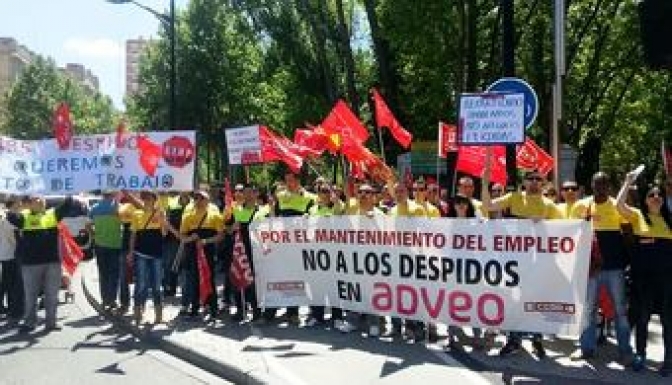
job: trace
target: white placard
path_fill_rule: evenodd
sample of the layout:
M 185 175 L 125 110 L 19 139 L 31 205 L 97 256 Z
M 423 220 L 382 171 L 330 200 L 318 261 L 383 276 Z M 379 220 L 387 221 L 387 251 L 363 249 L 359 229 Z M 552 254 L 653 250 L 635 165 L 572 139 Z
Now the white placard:
M 54 139 L 30 141 L 0 136 L 0 192 L 15 194 L 38 194 L 53 195 L 70 194 L 101 189 L 122 190 L 173 190 L 188 191 L 193 189 L 194 163 L 196 156 L 195 131 L 164 131 L 158 132 L 129 133 L 122 137 L 117 147 L 117 134 L 105 134 L 73 137 L 68 149 L 60 151 Z M 157 170 L 153 176 L 144 171 L 140 164 L 137 146 L 138 135 L 144 136 L 152 142 L 160 146 L 162 151 Z
M 252 224 L 251 234 L 258 298 L 262 306 L 273 307 L 308 305 L 327 305 L 364 313 L 464 326 L 486 327 L 511 331 L 524 331 L 568 335 L 579 335 L 583 318 L 588 272 L 591 230 L 587 221 L 560 221 L 500 220 L 482 222 L 476 219 L 446 219 L 334 216 L 303 218 L 274 218 Z
M 525 139 L 524 114 L 524 93 L 483 93 L 481 94 L 464 94 L 460 96 L 459 111 L 458 144 L 463 145 L 479 145 L 512 144 L 523 143 Z
M 259 135 L 259 125 L 245 127 L 225 129 L 229 164 L 234 165 L 257 163 L 261 161 L 261 141 Z

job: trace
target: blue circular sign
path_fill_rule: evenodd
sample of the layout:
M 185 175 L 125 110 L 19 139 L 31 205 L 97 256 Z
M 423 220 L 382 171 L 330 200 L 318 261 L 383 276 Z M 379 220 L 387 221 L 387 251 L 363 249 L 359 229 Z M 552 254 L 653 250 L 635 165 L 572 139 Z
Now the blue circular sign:
M 526 129 L 529 129 L 535 121 L 537 117 L 539 108 L 539 104 L 537 95 L 533 88 L 525 81 L 518 78 L 509 77 L 505 78 L 501 78 L 490 85 L 487 89 L 488 92 L 522 93 L 524 96 L 525 109 L 524 118 L 524 125 Z

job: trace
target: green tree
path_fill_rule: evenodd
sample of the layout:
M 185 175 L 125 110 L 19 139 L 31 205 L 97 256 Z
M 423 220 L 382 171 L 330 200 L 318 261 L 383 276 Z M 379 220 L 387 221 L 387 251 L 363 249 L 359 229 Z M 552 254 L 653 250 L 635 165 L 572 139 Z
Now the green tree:
M 51 121 L 55 107 L 61 102 L 66 102 L 70 107 L 75 133 L 82 134 L 109 132 L 113 128 L 114 114 L 112 103 L 109 97 L 102 96 L 98 93 L 91 94 L 80 84 L 60 72 L 52 60 L 37 56 L 34 62 L 28 66 L 10 90 L 6 102 L 6 121 L 2 131 L 10 136 L 25 139 L 42 139 L 52 136 Z

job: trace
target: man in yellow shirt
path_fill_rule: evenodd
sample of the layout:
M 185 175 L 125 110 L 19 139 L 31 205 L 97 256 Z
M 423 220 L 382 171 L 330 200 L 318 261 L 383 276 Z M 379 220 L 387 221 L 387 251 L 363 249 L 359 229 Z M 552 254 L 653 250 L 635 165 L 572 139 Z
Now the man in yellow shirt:
M 570 219 L 572 212 L 574 206 L 579 199 L 579 189 L 577 183 L 574 181 L 569 180 L 562 183 L 561 194 L 562 202 L 557 205 L 562 214 L 564 219 Z
M 620 227 L 628 221 L 620 215 L 617 209 L 616 200 L 609 195 L 609 178 L 604 172 L 597 172 L 592 179 L 593 196 L 585 198 L 575 204 L 571 217 L 581 219 L 590 218 L 596 235 L 602 259 L 601 270 L 594 276 L 589 278 L 587 291 L 585 329 L 581 335 L 580 340 L 581 350 L 572 355 L 572 359 L 586 359 L 594 357 L 597 349 L 595 312 L 597 304 L 599 287 L 604 284 L 614 304 L 617 339 L 621 364 L 628 365 L 632 362 L 632 348 L 630 344 L 630 329 L 627 317 L 625 290 L 624 270 L 626 266 L 626 249 L 625 240 Z
M 483 211 L 487 212 L 494 211 L 508 211 L 513 218 L 538 220 L 561 219 L 562 215 L 555 204 L 550 200 L 542 195 L 543 177 L 538 171 L 527 172 L 524 179 L 525 191 L 512 191 L 501 197 L 491 200 L 488 186 L 490 177 L 491 167 L 492 149 L 488 148 L 482 187 Z M 524 333 L 518 332 L 510 332 L 506 343 L 499 353 L 502 358 L 519 352 L 522 348 L 521 343 Z M 535 354 L 541 359 L 545 357 L 546 353 L 542 342 L 543 338 L 540 333 L 532 333 L 533 338 L 532 343 Z

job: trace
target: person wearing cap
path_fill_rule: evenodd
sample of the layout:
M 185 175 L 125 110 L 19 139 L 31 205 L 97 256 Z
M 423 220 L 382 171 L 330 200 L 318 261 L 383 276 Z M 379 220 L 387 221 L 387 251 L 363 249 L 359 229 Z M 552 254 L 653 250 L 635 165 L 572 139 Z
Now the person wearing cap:
M 142 191 L 140 195 L 143 204 L 142 208 L 134 213 L 131 225 L 131 233 L 127 258 L 133 260 L 134 271 L 135 275 L 134 306 L 133 318 L 136 324 L 141 323 L 144 313 L 144 309 L 150 288 L 152 293 L 155 313 L 154 323 L 161 323 L 163 319 L 163 297 L 161 287 L 162 272 L 163 238 L 167 232 L 178 233 L 167 220 L 164 211 L 157 205 L 158 195 L 151 191 Z
M 540 220 L 549 220 L 562 219 L 562 215 L 553 201 L 542 195 L 543 177 L 537 170 L 528 171 L 524 178 L 524 191 L 513 191 L 495 199 L 491 199 L 488 186 L 491 174 L 492 152 L 492 147 L 487 147 L 486 160 L 482 183 L 482 207 L 484 212 L 507 210 L 513 218 Z M 499 353 L 500 357 L 507 357 L 522 351 L 522 337 L 527 333 L 517 332 L 510 332 L 506 343 Z M 541 359 L 546 358 L 546 352 L 543 343 L 543 336 L 539 333 L 532 333 L 532 344 L 535 355 Z
M 181 239 L 186 245 L 184 261 L 185 270 L 187 270 L 187 279 L 190 290 L 182 295 L 188 295 L 189 309 L 182 309 L 192 316 L 198 316 L 200 307 L 199 298 L 199 274 L 196 245 L 198 241 L 202 244 L 210 272 L 211 295 L 206 300 L 208 307 L 208 313 L 205 318 L 206 322 L 215 322 L 218 313 L 218 309 L 214 269 L 217 245 L 223 237 L 224 219 L 217 206 L 211 205 L 209 192 L 203 190 L 199 190 L 194 193 L 194 201 L 192 210 L 185 211 L 181 221 L 180 230 Z
M 47 210 L 45 200 L 38 196 L 32 196 L 28 208 L 7 219 L 21 231 L 22 236 L 19 245 L 22 274 L 25 296 L 24 320 L 18 331 L 25 333 L 33 331 L 37 323 L 37 307 L 39 293 L 43 293 L 46 315 L 45 330 L 50 331 L 60 331 L 61 327 L 57 322 L 57 314 L 58 294 L 61 283 L 61 263 L 58 244 L 58 222 L 62 220 L 73 204 L 73 196 L 68 196 L 61 205 Z
M 87 224 L 87 228 L 93 236 L 95 253 L 99 276 L 99 288 L 103 307 L 105 311 L 112 311 L 117 309 L 117 295 L 119 287 L 121 249 L 122 245 L 122 225 L 119 213 L 119 204 L 115 199 L 115 195 L 112 191 L 104 190 L 100 201 L 94 204 L 88 215 L 90 220 Z

